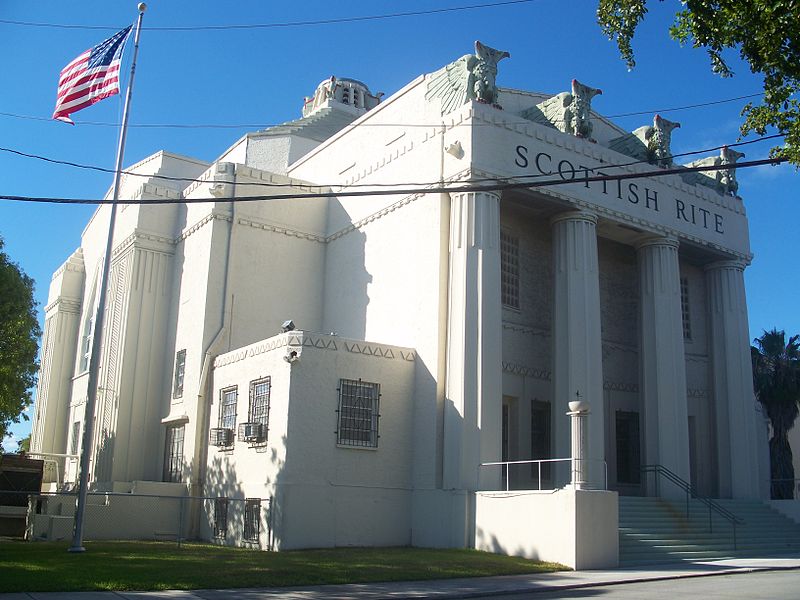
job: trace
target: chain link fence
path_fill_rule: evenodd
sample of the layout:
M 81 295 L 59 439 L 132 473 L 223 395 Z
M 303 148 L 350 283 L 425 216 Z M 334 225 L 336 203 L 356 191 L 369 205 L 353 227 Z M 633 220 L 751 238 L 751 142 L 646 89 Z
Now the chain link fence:
M 91 492 L 86 497 L 83 540 L 142 540 L 175 542 L 178 546 L 186 540 L 201 541 L 268 550 L 273 549 L 272 498 L 249 498 L 174 496 L 128 493 Z M 67 541 L 72 540 L 77 497 L 77 492 L 43 493 L 0 491 L 0 535 L 32 541 Z

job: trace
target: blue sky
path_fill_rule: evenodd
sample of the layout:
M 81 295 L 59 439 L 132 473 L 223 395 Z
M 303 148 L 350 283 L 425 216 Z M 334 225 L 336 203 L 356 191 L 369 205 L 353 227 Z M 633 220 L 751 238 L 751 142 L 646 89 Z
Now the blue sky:
M 554 93 L 567 90 L 572 77 L 604 90 L 592 106 L 606 116 L 645 111 L 649 114 L 612 119 L 628 131 L 649 123 L 655 111 L 683 125 L 673 133 L 673 153 L 713 147 L 737 141 L 742 100 L 677 111 L 665 110 L 759 93 L 763 83 L 731 54 L 736 77 L 724 80 L 712 74 L 704 51 L 679 46 L 668 38 L 667 27 L 680 2 L 651 2 L 651 11 L 634 40 L 638 66 L 630 72 L 595 23 L 595 1 L 537 0 L 490 8 L 345 23 L 215 31 L 158 31 L 145 28 L 278 23 L 370 16 L 482 4 L 488 0 L 420 0 L 281 3 L 249 0 L 224 3 L 201 0 L 150 1 L 144 20 L 125 164 L 133 163 L 161 149 L 212 161 L 246 131 L 298 118 L 304 97 L 312 94 L 318 82 L 333 75 L 358 79 L 389 95 L 420 74 L 430 72 L 471 51 L 475 39 L 512 54 L 499 65 L 498 86 Z M 0 24 L 0 148 L 113 169 L 117 139 L 115 127 L 93 124 L 121 121 L 122 95 L 75 114 L 76 127 L 48 120 L 53 110 L 58 73 L 73 57 L 136 20 L 136 2 L 97 0 L 67 3 L 45 0 L 0 0 L 0 20 L 87 26 L 107 26 L 112 29 L 77 29 Z M 746 272 L 751 338 L 772 327 L 800 333 L 800 315 L 796 309 L 800 288 L 792 243 L 800 217 L 795 169 L 785 166 L 744 169 L 738 176 L 749 217 L 754 261 Z M 40 311 L 45 306 L 51 274 L 76 247 L 93 207 L 29 204 L 0 200 L 0 231 L 8 253 L 35 281 Z M 112 182 L 109 174 L 46 163 L 0 150 L 0 195 L 101 198 Z M 766 158 L 771 142 L 761 142 L 741 148 L 749 159 Z M 139 127 L 152 124 L 199 125 L 191 128 Z M 12 430 L 15 437 L 26 436 L 30 425 L 22 424 Z M 3 445 L 16 450 L 16 443 L 7 438 Z M 132 43 L 126 52 L 126 64 L 130 61 Z

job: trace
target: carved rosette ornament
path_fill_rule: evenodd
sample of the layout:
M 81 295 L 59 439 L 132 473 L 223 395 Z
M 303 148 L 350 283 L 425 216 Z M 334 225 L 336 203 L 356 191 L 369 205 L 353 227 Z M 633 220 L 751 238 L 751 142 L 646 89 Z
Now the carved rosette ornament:
M 497 89 L 496 85 L 497 65 L 499 61 L 510 56 L 508 52 L 495 49 L 475 41 L 475 54 L 465 55 L 429 76 L 425 100 L 441 99 L 441 114 L 445 115 L 473 100 L 501 108 L 497 102 Z

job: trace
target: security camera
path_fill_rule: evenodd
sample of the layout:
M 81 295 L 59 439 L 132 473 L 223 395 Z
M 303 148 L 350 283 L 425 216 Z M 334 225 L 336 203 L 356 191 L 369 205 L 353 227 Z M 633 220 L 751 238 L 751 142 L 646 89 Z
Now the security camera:
M 286 320 L 282 325 L 282 331 L 285 332 L 292 331 L 296 329 L 296 327 L 293 321 L 291 320 Z

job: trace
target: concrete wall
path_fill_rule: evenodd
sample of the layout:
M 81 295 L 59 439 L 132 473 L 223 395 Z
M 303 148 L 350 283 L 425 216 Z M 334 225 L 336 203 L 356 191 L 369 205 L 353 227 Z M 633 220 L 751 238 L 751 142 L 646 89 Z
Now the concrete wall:
M 618 566 L 618 512 L 617 493 L 610 492 L 564 489 L 550 492 L 478 492 L 475 496 L 475 549 L 560 563 L 575 569 L 614 568 Z
M 214 428 L 219 414 L 220 390 L 236 385 L 238 389 L 237 425 L 247 419 L 249 382 L 269 375 L 271 382 L 268 440 L 257 445 L 238 440 L 230 447 L 210 449 L 207 467 L 206 491 L 211 496 L 275 498 L 273 520 L 275 544 L 278 549 L 359 545 L 407 545 L 411 543 L 411 488 L 413 447 L 410 443 L 414 408 L 415 352 L 409 349 L 298 331 L 279 335 L 220 356 L 215 362 L 210 420 Z M 337 444 L 338 387 L 341 377 L 381 384 L 378 446 L 364 448 Z M 298 360 L 290 364 L 283 359 L 290 352 L 297 352 Z M 225 543 L 240 543 L 233 533 Z

